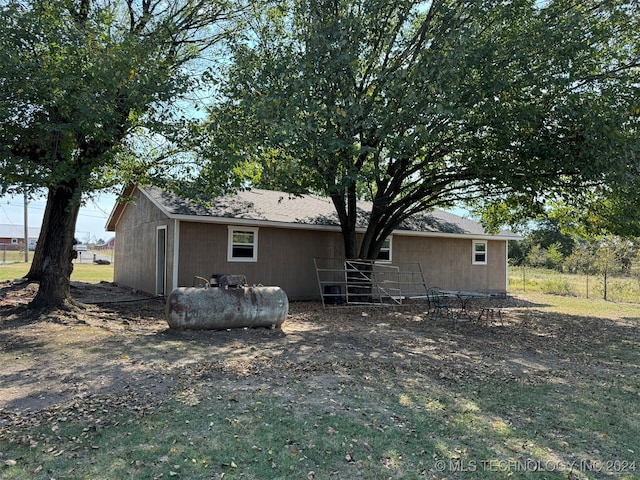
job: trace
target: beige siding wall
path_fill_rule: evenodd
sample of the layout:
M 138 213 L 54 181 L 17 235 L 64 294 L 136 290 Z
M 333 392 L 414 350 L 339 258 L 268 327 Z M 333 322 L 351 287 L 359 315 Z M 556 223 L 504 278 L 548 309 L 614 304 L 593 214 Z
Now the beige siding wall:
M 136 204 L 134 209 L 130 206 L 125 208 L 116 228 L 116 240 L 114 266 L 114 279 L 116 283 L 150 293 L 155 295 L 156 289 L 157 227 L 167 226 L 166 262 L 166 286 L 165 293 L 171 290 L 172 286 L 174 222 L 170 220 L 152 203 L 145 197 L 136 191 Z
M 471 239 L 444 238 L 424 238 L 413 236 L 394 235 L 392 241 L 392 263 L 415 262 L 420 263 L 427 286 L 438 286 L 444 289 L 493 291 L 504 293 L 506 289 L 507 280 L 506 264 L 506 254 L 507 242 L 495 240 L 487 242 L 487 265 L 473 265 L 472 260 L 472 251 L 473 245 Z
M 340 233 L 264 227 L 258 228 L 258 262 L 227 262 L 228 229 L 226 225 L 186 222 L 180 222 L 179 270 L 178 281 L 179 286 L 193 286 L 194 275 L 209 278 L 213 274 L 240 274 L 245 275 L 249 284 L 258 284 L 281 287 L 292 300 L 300 299 L 319 298 L 319 293 L 313 259 L 315 257 L 341 258 L 344 254 L 342 239 Z
M 340 233 L 262 227 L 258 229 L 258 262 L 227 262 L 228 229 L 226 225 L 186 222 L 181 222 L 180 227 L 179 271 L 178 286 L 191 286 L 194 282 L 194 275 L 209 278 L 213 274 L 244 274 L 249 284 L 276 285 L 282 287 L 291 300 L 320 298 L 313 258 L 343 258 L 344 247 Z M 393 264 L 420 263 L 428 286 L 439 286 L 446 289 L 506 292 L 506 241 L 488 241 L 487 265 L 472 265 L 472 239 L 438 238 L 394 235 L 392 247 Z

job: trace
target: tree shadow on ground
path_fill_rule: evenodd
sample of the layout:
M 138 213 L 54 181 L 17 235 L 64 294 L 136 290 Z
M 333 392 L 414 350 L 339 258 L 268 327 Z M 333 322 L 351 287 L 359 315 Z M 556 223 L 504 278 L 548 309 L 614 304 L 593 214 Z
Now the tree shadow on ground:
M 14 309 L 13 319 L 0 322 L 0 358 L 7 367 L 0 378 L 0 410 L 6 423 L 17 412 L 34 411 L 99 395 L 119 397 L 134 405 L 136 397 L 147 403 L 164 401 L 177 387 L 253 383 L 262 385 L 296 379 L 316 378 L 323 382 L 377 382 L 409 385 L 419 380 L 448 388 L 468 382 L 498 381 L 534 385 L 549 385 L 572 381 L 588 371 L 597 377 L 615 374 L 621 366 L 609 360 L 618 358 L 623 365 L 633 365 L 628 348 L 638 346 L 638 324 L 632 321 L 548 314 L 541 310 L 542 305 L 524 302 L 506 308 L 500 322 L 481 324 L 472 321 L 458 322 L 428 316 L 423 304 L 396 308 L 323 309 L 319 303 L 292 303 L 290 313 L 281 330 L 249 329 L 214 331 L 177 331 L 166 328 L 163 299 L 122 291 L 122 296 L 105 298 L 93 292 L 93 304 L 82 315 L 69 319 L 64 312 L 55 312 L 35 322 L 22 323 L 20 306 L 2 306 L 5 312 Z M 115 286 L 107 285 L 105 295 L 115 295 Z M 86 294 L 81 300 L 87 303 L 91 298 Z

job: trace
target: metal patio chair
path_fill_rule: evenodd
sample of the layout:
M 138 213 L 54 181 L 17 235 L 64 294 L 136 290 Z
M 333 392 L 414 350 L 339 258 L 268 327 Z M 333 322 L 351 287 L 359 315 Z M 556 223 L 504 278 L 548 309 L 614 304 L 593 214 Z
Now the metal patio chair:
M 427 292 L 430 310 L 430 314 L 455 320 L 453 313 L 453 309 L 449 303 L 448 304 L 447 298 L 443 293 L 440 288 L 436 287 L 430 287 Z

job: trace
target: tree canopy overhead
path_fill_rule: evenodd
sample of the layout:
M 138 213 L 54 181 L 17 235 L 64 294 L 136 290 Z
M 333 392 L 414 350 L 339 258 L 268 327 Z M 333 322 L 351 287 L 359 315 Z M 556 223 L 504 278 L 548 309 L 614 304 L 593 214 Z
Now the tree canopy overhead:
M 331 196 L 340 219 L 347 257 L 375 258 L 383 241 L 401 221 L 414 213 L 459 202 L 503 206 L 502 212 L 517 210 L 523 215 L 539 211 L 548 197 L 578 203 L 585 192 L 636 174 L 638 163 L 639 71 L 639 8 L 637 2 L 537 0 L 462 2 L 446 0 L 420 1 L 364 0 L 294 0 L 274 2 L 256 13 L 250 34 L 236 41 L 222 101 L 210 114 L 210 141 L 202 150 L 212 161 L 203 167 L 200 187 L 233 171 L 245 173 L 252 184 L 297 193 L 313 191 Z M 355 234 L 356 198 L 363 195 L 374 201 L 369 225 L 360 242 Z
M 193 76 L 188 68 L 202 53 L 226 35 L 238 2 L 202 0 L 180 0 L 169 2 L 145 0 L 23 0 L 0 2 L 0 87 L 0 192 L 30 191 L 40 188 L 48 191 L 47 208 L 36 255 L 42 268 L 35 279 L 41 282 L 33 306 L 55 306 L 68 303 L 72 245 L 78 209 L 83 195 L 148 173 L 150 165 L 136 157 L 136 134 L 143 132 L 175 140 L 181 132 L 182 124 L 176 114 L 177 102 L 193 88 Z

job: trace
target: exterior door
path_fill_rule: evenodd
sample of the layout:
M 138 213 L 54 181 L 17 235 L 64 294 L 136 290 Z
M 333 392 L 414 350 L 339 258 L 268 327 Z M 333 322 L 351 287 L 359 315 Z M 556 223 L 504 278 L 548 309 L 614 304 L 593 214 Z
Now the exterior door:
M 167 226 L 161 226 L 157 228 L 156 257 L 156 294 L 164 296 L 166 288 L 166 238 Z

